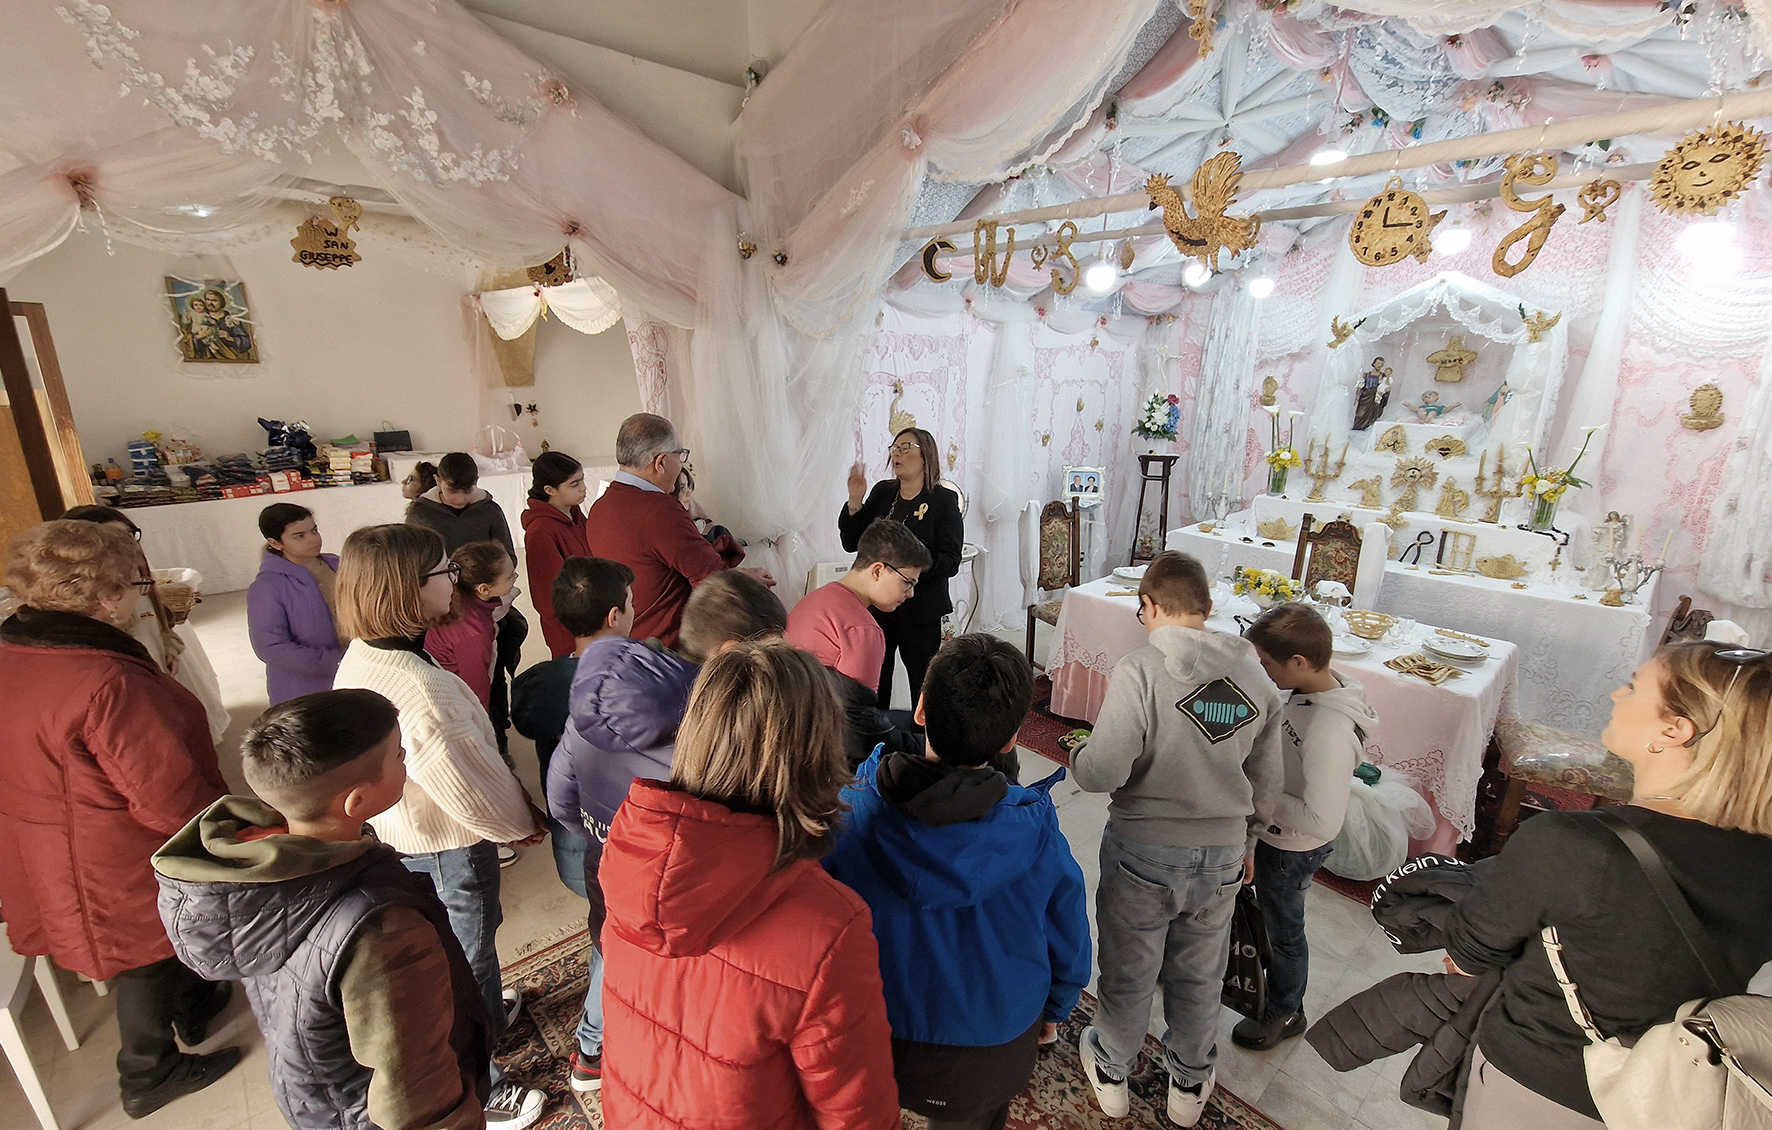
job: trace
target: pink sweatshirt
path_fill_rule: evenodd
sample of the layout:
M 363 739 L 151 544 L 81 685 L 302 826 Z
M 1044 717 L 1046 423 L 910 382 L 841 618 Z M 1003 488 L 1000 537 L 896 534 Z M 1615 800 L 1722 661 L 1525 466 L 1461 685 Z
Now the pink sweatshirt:
M 445 669 L 459 676 L 474 693 L 484 708 L 490 710 L 497 630 L 494 614 L 500 603 L 467 596 L 462 602 L 462 616 L 453 622 L 431 628 L 425 636 L 425 650 Z

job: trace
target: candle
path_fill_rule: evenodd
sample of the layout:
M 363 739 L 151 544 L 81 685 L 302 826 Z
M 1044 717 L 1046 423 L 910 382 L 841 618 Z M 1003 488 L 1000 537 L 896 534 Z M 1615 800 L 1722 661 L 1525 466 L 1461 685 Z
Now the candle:
M 1658 564 L 1665 565 L 1667 558 L 1667 552 L 1671 542 L 1673 530 L 1670 528 L 1659 555 L 1658 560 Z

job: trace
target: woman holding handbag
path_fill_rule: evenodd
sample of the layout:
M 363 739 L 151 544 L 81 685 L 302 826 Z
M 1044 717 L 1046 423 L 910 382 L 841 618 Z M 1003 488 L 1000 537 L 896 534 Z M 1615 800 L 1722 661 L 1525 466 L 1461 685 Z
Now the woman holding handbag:
M 1613 712 L 1601 742 L 1634 766 L 1634 795 L 1630 807 L 1594 812 L 1548 812 L 1523 825 L 1448 923 L 1448 967 L 1454 972 L 1503 971 L 1501 990 L 1477 1030 L 1476 1051 L 1462 1113 L 1464 1130 L 1524 1127 L 1549 1130 L 1601 1127 L 1583 1056 L 1589 1042 L 1560 986 L 1542 931 L 1552 926 L 1561 964 L 1598 1032 L 1630 1044 L 1650 1028 L 1668 1022 L 1685 1001 L 1738 994 L 1772 954 L 1772 652 L 1697 642 L 1666 647 L 1612 695 Z M 1689 938 L 1681 906 L 1689 908 L 1704 936 Z M 1652 874 L 1658 870 L 1670 877 L 1673 889 L 1659 895 Z

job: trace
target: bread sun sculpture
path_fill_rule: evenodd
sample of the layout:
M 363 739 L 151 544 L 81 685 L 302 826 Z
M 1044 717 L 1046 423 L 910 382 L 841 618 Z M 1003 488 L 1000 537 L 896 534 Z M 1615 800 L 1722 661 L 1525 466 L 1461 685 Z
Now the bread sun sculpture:
M 1710 215 L 1742 193 L 1753 183 L 1761 169 L 1766 147 L 1765 137 L 1756 129 L 1738 122 L 1726 123 L 1690 133 L 1665 154 L 1649 183 L 1649 191 L 1657 206 L 1665 212 Z

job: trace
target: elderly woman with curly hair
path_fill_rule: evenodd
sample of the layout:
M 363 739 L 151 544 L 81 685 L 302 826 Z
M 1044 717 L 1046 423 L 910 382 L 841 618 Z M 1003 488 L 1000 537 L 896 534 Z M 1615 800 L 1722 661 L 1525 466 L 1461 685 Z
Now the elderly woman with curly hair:
M 237 1047 L 201 1056 L 179 1054 L 173 1036 L 197 1045 L 229 999 L 230 985 L 206 982 L 177 961 L 159 916 L 151 854 L 226 790 L 202 705 L 129 634 L 139 596 L 153 584 L 131 533 L 116 525 L 64 520 L 41 524 L 13 543 L 5 580 L 22 606 L 0 625 L 0 685 L 7 687 L 7 707 L 0 712 L 0 889 L 10 945 L 22 955 L 48 956 L 66 969 L 115 983 L 121 1047 L 117 1058 L 124 1111 L 137 1119 L 222 1077 L 240 1060 Z

